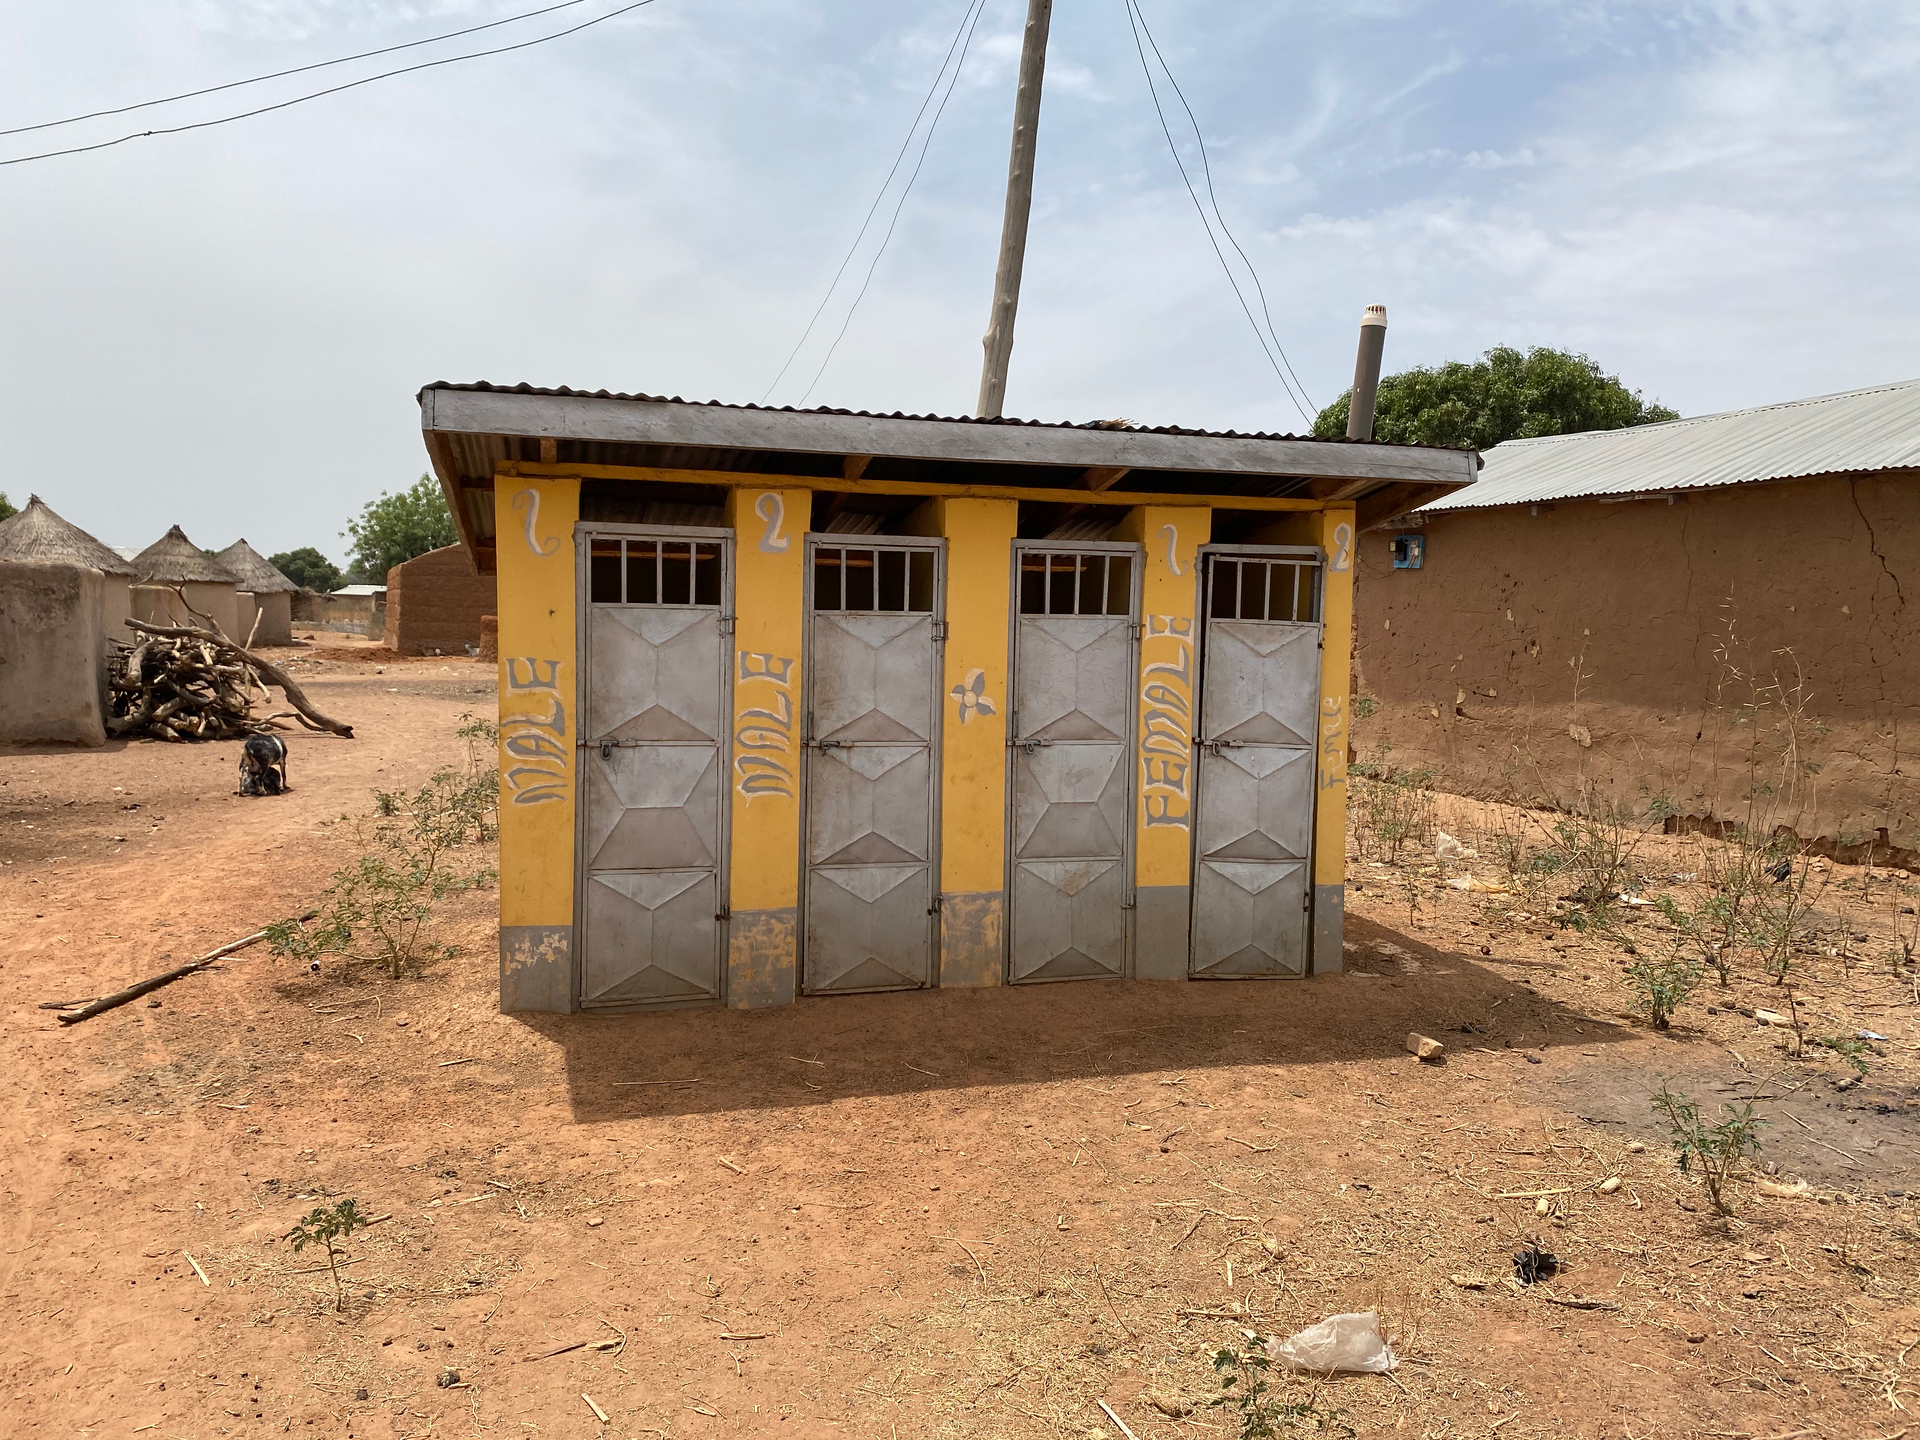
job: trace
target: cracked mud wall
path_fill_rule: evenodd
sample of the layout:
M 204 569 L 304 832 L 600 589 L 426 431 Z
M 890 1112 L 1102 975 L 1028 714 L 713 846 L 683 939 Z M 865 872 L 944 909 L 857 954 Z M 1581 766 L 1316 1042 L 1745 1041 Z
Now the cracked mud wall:
M 1738 720 L 1752 688 L 1728 667 L 1803 686 L 1806 721 L 1795 737 L 1816 771 L 1796 830 L 1851 845 L 1885 827 L 1895 845 L 1920 847 L 1920 493 L 1920 471 L 1906 470 L 1729 487 L 1607 505 L 1588 500 L 1428 515 L 1423 569 L 1393 570 L 1390 528 L 1362 536 L 1356 578 L 1355 693 L 1379 705 L 1355 726 L 1356 758 L 1436 770 L 1436 783 L 1469 794 L 1536 804 L 1568 800 L 1586 780 L 1622 801 L 1665 792 L 1682 813 L 1732 820 L 1746 814 L 1746 745 L 1755 731 Z M 1774 755 L 1786 741 L 1776 704 L 1760 709 L 1759 747 Z

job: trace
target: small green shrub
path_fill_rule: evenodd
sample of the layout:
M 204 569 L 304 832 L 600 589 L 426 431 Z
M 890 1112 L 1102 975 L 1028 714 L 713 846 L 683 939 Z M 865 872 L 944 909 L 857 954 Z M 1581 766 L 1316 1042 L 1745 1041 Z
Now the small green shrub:
M 291 1243 L 297 1255 L 311 1243 L 325 1246 L 330 1271 L 336 1287 L 336 1309 L 344 1310 L 344 1290 L 338 1274 L 337 1257 L 345 1252 L 334 1242 L 346 1239 L 355 1229 L 364 1227 L 370 1222 L 359 1210 L 355 1199 L 347 1198 L 330 1207 L 317 1207 L 294 1225 L 284 1238 Z
M 1854 1037 L 1829 1036 L 1817 1038 L 1815 1042 L 1839 1055 L 1863 1078 L 1868 1074 L 1871 1062 L 1867 1057 L 1874 1053 L 1869 1043 Z
M 1434 797 L 1430 788 L 1435 774 L 1429 767 L 1395 772 L 1386 764 L 1384 748 L 1371 760 L 1350 766 L 1350 774 L 1359 778 L 1350 784 L 1349 804 L 1357 838 L 1365 849 L 1383 856 L 1389 864 L 1396 864 L 1404 850 L 1431 844 L 1436 828 Z
M 483 767 L 471 741 L 465 770 L 442 769 L 413 792 L 374 792 L 374 816 L 359 828 L 368 850 L 333 874 L 317 919 L 307 926 L 289 918 L 269 927 L 268 940 L 274 952 L 314 964 L 325 955 L 339 955 L 349 962 L 378 962 L 395 978 L 420 968 L 430 951 L 425 936 L 436 905 L 450 894 L 492 881 L 491 868 L 462 869 L 456 865 L 457 851 L 492 839 L 497 832 L 498 777 L 490 752 Z M 471 725 L 459 732 L 465 738 L 478 728 Z
M 1345 1422 L 1345 1410 L 1322 1410 L 1314 1394 L 1290 1402 L 1275 1395 L 1269 1379 L 1273 1366 L 1261 1339 L 1248 1335 L 1240 1349 L 1220 1349 L 1212 1360 L 1221 1385 L 1221 1393 L 1208 1402 L 1210 1408 L 1229 1410 L 1237 1416 L 1240 1440 L 1273 1440 L 1298 1430 L 1315 1434 L 1355 1436 L 1357 1432 Z
M 1665 1083 L 1652 1098 L 1653 1110 L 1666 1118 L 1679 1156 L 1680 1169 L 1688 1172 L 1696 1162 L 1710 1201 L 1721 1216 L 1731 1216 L 1733 1211 L 1727 1191 L 1730 1181 L 1741 1164 L 1760 1151 L 1758 1132 L 1768 1123 L 1754 1116 L 1752 1100 L 1739 1107 L 1723 1103 L 1728 1118 L 1711 1127 L 1702 1119 L 1697 1102 L 1687 1096 L 1674 1093 Z
M 1703 977 L 1705 967 L 1677 953 L 1664 958 L 1643 956 L 1624 973 L 1647 1011 L 1652 1028 L 1663 1031 L 1669 1029 L 1674 1012 L 1688 999 Z

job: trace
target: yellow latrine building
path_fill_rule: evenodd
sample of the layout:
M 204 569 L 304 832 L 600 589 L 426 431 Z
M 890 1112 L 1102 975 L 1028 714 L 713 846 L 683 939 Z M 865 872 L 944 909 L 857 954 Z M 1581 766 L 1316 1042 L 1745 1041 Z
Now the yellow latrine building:
M 1297 977 L 1340 970 L 1353 563 L 1363 528 L 1472 481 L 1479 461 L 1470 451 L 1168 429 L 785 410 L 515 386 L 433 384 L 419 393 L 425 442 L 467 548 L 497 583 L 500 668 L 501 1005 L 509 1011 L 784 1005 L 799 995 L 1054 981 Z

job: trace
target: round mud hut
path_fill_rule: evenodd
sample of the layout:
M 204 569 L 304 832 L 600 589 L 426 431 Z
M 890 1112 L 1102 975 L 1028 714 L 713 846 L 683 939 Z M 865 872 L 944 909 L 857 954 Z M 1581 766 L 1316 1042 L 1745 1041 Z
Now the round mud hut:
M 224 634 L 233 639 L 239 628 L 238 577 L 191 542 L 176 523 L 161 539 L 140 552 L 132 562 L 136 577 L 132 592 L 135 618 L 161 625 L 200 625 L 193 612 L 212 618 Z
M 242 644 L 275 646 L 291 644 L 291 597 L 299 587 L 241 538 L 217 554 L 216 560 L 237 577 L 240 591 L 238 629 L 232 638 Z
M 135 571 L 133 565 L 121 555 L 51 509 L 35 494 L 21 511 L 0 523 L 0 559 L 22 564 L 74 566 L 99 571 L 103 575 L 100 629 L 104 640 L 130 641 L 131 634 L 123 622 L 132 614 L 130 588 Z M 101 646 L 102 664 L 106 652 Z

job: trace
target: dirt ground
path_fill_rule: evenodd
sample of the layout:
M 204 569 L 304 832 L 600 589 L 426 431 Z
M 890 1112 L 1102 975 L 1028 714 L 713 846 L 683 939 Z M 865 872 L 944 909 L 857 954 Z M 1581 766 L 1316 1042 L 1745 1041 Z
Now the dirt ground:
M 1760 980 L 1705 984 L 1664 1035 L 1633 1018 L 1619 943 L 1549 929 L 1507 898 L 1447 887 L 1466 865 L 1353 863 L 1347 974 L 1302 983 L 1108 984 L 830 998 L 773 1011 L 511 1018 L 496 1013 L 492 892 L 450 901 L 440 935 L 462 949 L 415 979 L 307 970 L 259 949 L 70 1029 L 41 1004 L 102 994 L 303 909 L 350 857 L 372 790 L 413 782 L 459 755 L 459 717 L 493 710 L 490 665 L 366 656 L 331 643 L 297 665 L 317 704 L 355 724 L 357 740 L 291 735 L 292 794 L 255 801 L 234 796 L 237 744 L 0 750 L 0 982 L 13 1101 L 0 1122 L 0 1436 L 591 1436 L 1117 1437 L 1104 1402 L 1138 1440 L 1238 1434 L 1213 1395 L 1212 1354 L 1247 1328 L 1283 1335 L 1332 1313 L 1378 1308 L 1402 1360 L 1395 1373 L 1287 1383 L 1363 1437 L 1896 1437 L 1920 1421 L 1915 1293 L 1920 987 L 1876 957 L 1920 885 L 1839 868 L 1823 907 L 1853 942 L 1802 982 L 1812 1032 L 1884 1034 L 1862 1083 L 1837 1058 L 1789 1059 L 1787 1034 L 1741 1014 L 1778 997 Z M 1737 1185 L 1738 1220 L 1717 1220 L 1648 1106 L 1663 1077 L 1708 1103 L 1756 1097 L 1772 1186 Z M 314 1205 L 349 1195 L 380 1222 L 348 1240 L 344 1314 L 323 1263 L 278 1238 Z M 1553 1282 L 1520 1289 L 1509 1256 L 1536 1234 L 1567 1268 Z M 1417 1062 L 1402 1047 L 1410 1029 L 1448 1041 L 1444 1063 Z

